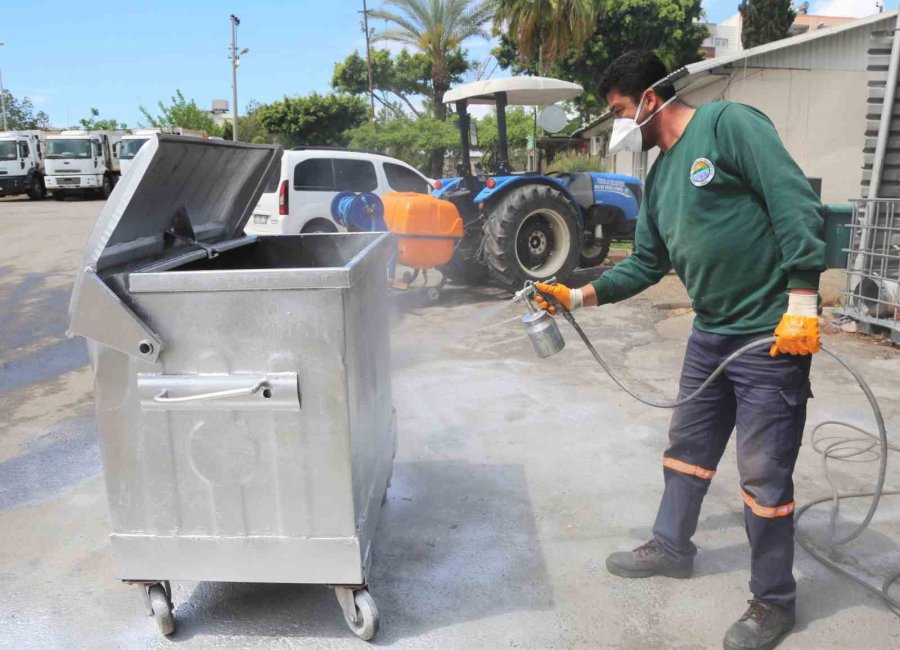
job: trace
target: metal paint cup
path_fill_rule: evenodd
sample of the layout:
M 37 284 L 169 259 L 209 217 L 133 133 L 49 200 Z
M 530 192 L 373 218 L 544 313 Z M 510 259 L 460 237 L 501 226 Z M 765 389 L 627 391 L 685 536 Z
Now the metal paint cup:
M 536 353 L 540 358 L 547 358 L 559 352 L 565 347 L 565 343 L 557 324 L 552 316 L 543 310 L 526 313 L 523 317 L 523 323 L 529 338 Z

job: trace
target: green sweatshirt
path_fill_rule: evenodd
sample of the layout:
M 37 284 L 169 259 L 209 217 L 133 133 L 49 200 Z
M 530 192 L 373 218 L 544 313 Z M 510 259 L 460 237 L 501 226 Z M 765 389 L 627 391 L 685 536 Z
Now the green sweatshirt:
M 600 304 L 622 301 L 658 282 L 673 266 L 693 302 L 696 327 L 707 332 L 738 335 L 771 331 L 779 322 L 787 307 L 787 288 L 817 289 L 819 274 L 825 269 L 822 206 L 799 167 L 784 148 L 772 123 L 761 112 L 742 104 L 719 102 L 699 106 L 678 142 L 656 160 L 648 176 L 636 229 L 634 253 L 593 282 Z

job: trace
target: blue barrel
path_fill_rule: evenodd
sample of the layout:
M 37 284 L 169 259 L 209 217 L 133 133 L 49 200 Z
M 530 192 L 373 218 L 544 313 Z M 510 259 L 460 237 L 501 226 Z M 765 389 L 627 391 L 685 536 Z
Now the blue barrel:
M 384 206 L 379 197 L 371 193 L 340 192 L 333 198 L 331 205 L 331 215 L 337 223 L 345 227 L 349 231 L 362 231 L 366 232 L 387 231 L 388 229 L 384 220 Z

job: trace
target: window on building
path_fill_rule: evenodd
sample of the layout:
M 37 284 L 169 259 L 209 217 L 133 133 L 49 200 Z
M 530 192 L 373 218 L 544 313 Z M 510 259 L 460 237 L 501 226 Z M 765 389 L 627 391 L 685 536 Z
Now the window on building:
M 388 184 L 393 190 L 401 192 L 411 192 L 427 194 L 430 188 L 425 179 L 412 170 L 397 164 L 389 163 L 384 163 L 384 169 Z
M 729 46 L 729 40 L 726 38 L 716 38 L 715 41 L 715 47 L 719 47 L 726 48 Z
M 375 169 L 372 162 L 364 160 L 343 159 L 337 158 L 333 160 L 334 169 L 335 189 L 339 191 L 370 192 L 377 189 L 378 183 Z

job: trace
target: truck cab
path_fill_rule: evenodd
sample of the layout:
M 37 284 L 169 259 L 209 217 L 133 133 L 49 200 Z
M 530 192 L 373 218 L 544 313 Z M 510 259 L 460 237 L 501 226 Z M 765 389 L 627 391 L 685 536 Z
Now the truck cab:
M 46 186 L 56 200 L 62 200 L 67 196 L 78 193 L 83 194 L 87 193 L 98 194 L 104 199 L 108 197 L 120 174 L 119 145 L 125 131 L 98 131 L 68 130 L 56 135 L 47 136 L 45 143 L 45 180 Z
M 42 141 L 43 132 L 30 130 L 28 131 L 0 132 L 0 197 L 13 195 L 26 194 L 33 200 L 44 198 L 46 191 L 44 180 L 43 147 Z
M 143 145 L 151 138 L 160 133 L 202 138 L 208 138 L 207 132 L 200 130 L 187 129 L 179 127 L 165 127 L 161 128 L 135 129 L 129 134 L 122 137 L 118 150 L 121 175 L 124 175 L 130 167 L 134 158 Z

